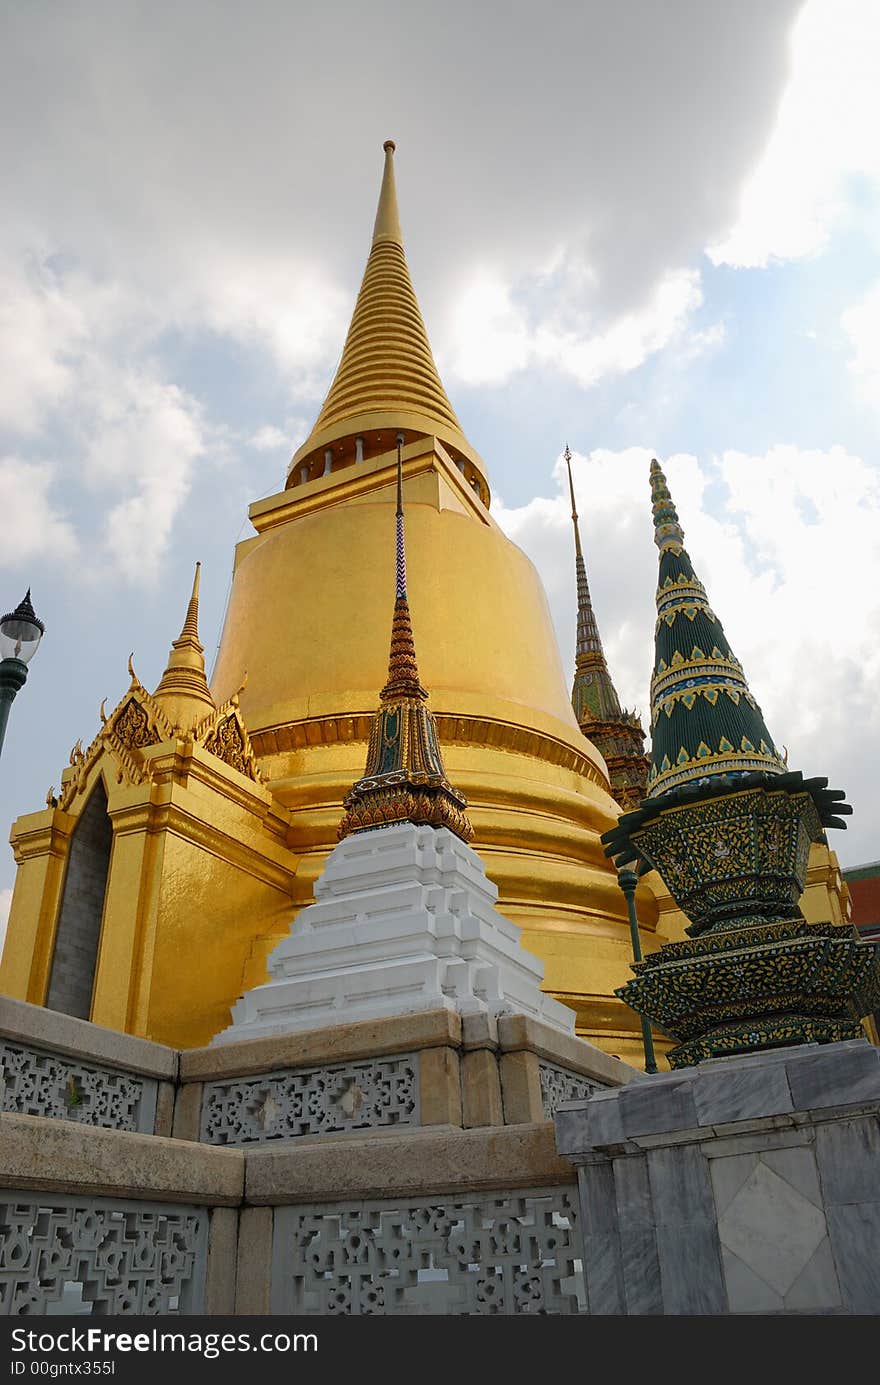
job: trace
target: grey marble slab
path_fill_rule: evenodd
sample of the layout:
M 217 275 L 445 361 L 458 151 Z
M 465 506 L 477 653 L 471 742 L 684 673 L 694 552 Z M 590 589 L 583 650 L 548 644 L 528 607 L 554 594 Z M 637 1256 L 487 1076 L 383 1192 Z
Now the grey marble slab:
M 664 1308 L 666 1315 L 692 1315 L 723 1314 L 726 1309 L 726 1296 L 722 1276 L 719 1245 L 714 1221 L 700 1220 L 689 1224 L 659 1225 L 656 1232 Z
M 862 1116 L 835 1120 L 816 1128 L 816 1147 L 822 1191 L 826 1203 L 833 1204 L 880 1201 L 880 1122 L 876 1117 Z
M 829 1207 L 827 1213 L 831 1242 L 844 1301 L 851 1313 L 877 1315 L 880 1311 L 880 1200 L 871 1202 Z
M 622 1115 L 624 1133 L 626 1137 L 694 1129 L 698 1124 L 693 1094 L 693 1079 L 661 1076 L 652 1082 L 631 1085 L 620 1090 L 618 1098 Z
M 664 1311 L 663 1298 L 656 1234 L 654 1229 L 630 1227 L 621 1237 L 620 1250 L 626 1308 L 627 1315 L 662 1315 Z
M 618 1235 L 614 1233 L 593 1233 L 584 1235 L 584 1271 L 588 1310 L 591 1315 L 621 1315 L 626 1313 Z
M 786 1066 L 795 1108 L 799 1110 L 811 1110 L 877 1101 L 880 1105 L 880 1052 L 865 1041 L 845 1044 L 820 1046 L 816 1052 L 799 1056 L 789 1061 Z
M 647 1158 L 644 1154 L 619 1155 L 613 1162 L 616 1203 L 623 1236 L 630 1227 L 653 1225 L 656 1216 L 648 1173 Z
M 840 1308 L 842 1300 L 830 1241 L 827 1235 L 817 1248 L 807 1265 L 786 1294 L 784 1306 L 787 1311 L 806 1312 L 813 1310 L 825 1312 Z
M 560 1107 L 555 1114 L 556 1142 L 559 1153 L 565 1155 L 575 1155 L 591 1149 L 600 1149 L 610 1146 L 617 1146 L 625 1142 L 619 1100 L 619 1090 L 598 1094 L 579 1102 L 569 1102 Z
M 584 1234 L 617 1232 L 617 1209 L 613 1168 L 611 1162 L 603 1161 L 587 1165 L 580 1169 L 578 1180 L 583 1209 Z
M 714 1205 L 708 1163 L 699 1146 L 681 1145 L 649 1151 L 647 1156 L 651 1193 L 658 1225 L 687 1223 L 698 1219 L 714 1219 Z
M 794 1105 L 786 1076 L 786 1064 L 773 1064 L 765 1066 L 733 1067 L 702 1073 L 694 1084 L 694 1100 L 700 1125 L 711 1126 L 778 1115 L 792 1111 Z

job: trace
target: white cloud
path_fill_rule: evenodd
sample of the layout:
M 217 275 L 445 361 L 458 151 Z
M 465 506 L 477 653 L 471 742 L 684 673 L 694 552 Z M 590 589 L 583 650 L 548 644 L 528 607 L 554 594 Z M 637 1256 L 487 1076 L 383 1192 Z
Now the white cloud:
M 32 455 L 10 454 L 1 462 L 0 491 L 6 514 L 17 516 L 5 539 L 2 561 L 11 565 L 41 552 L 62 559 L 78 551 L 88 557 L 77 568 L 83 578 L 94 577 L 106 563 L 132 581 L 150 580 L 166 547 L 174 519 L 189 490 L 194 463 L 207 449 L 199 403 L 166 377 L 149 349 L 157 330 L 156 305 L 140 300 L 129 285 L 93 280 L 80 271 L 62 271 L 30 261 L 16 266 L 7 260 L 2 274 L 12 312 L 4 323 L 9 367 L 0 390 L 0 420 L 22 443 L 29 442 Z M 69 514 L 62 515 L 53 495 L 63 488 Z M 63 441 L 51 437 L 60 420 Z M 102 534 L 98 543 L 92 530 L 95 523 Z
M 551 324 L 541 329 L 538 335 L 538 354 L 541 359 L 570 374 L 584 386 L 593 385 L 605 376 L 625 373 L 635 370 L 651 355 L 667 346 L 682 332 L 690 316 L 702 303 L 698 272 L 680 271 L 664 276 L 642 309 L 616 318 L 595 333 L 585 333 L 579 337 L 567 332 L 556 332 Z
M 217 247 L 211 257 L 203 257 L 195 267 L 174 265 L 169 310 L 188 333 L 204 327 L 238 343 L 265 352 L 277 370 L 301 392 L 309 396 L 322 391 L 327 363 L 339 350 L 351 309 L 351 297 L 321 264 L 316 264 L 304 253 L 271 256 L 237 252 L 236 247 Z
M 707 250 L 714 263 L 741 267 L 765 266 L 772 260 L 790 260 L 816 253 L 825 246 L 832 226 L 845 214 L 850 196 L 849 179 L 861 175 L 880 182 L 880 82 L 880 9 L 874 0 L 808 0 L 794 28 L 791 43 L 791 76 L 780 104 L 776 124 L 763 155 L 743 189 L 737 222 L 725 237 Z
M 861 393 L 868 402 L 876 407 L 880 407 L 880 281 L 868 293 L 863 300 L 847 309 L 841 317 L 841 324 L 850 341 L 854 354 L 849 367 L 857 379 Z
M 288 446 L 288 435 L 281 429 L 274 425 L 266 424 L 256 431 L 249 439 L 249 446 L 258 451 L 275 451 Z
M 77 264 L 100 282 L 129 284 L 153 319 L 188 332 L 203 326 L 227 339 L 265 350 L 303 393 L 320 394 L 344 331 L 353 285 L 350 277 L 365 255 L 382 138 L 392 131 L 400 138 L 399 173 L 408 246 L 421 248 L 415 275 L 441 352 L 455 360 L 463 378 L 486 383 L 505 378 L 535 353 L 584 377 L 631 368 L 664 341 L 690 289 L 682 276 L 731 221 L 736 190 L 767 132 L 781 77 L 784 37 L 798 0 L 741 0 L 736 6 L 610 7 L 602 0 L 550 8 L 537 43 L 533 9 L 487 0 L 475 25 L 471 3 L 448 0 L 440 26 L 428 8 L 378 0 L 371 9 L 343 0 L 331 12 L 263 2 L 256 25 L 236 6 L 193 0 L 183 9 L 148 18 L 123 5 L 48 26 L 26 6 L 9 18 L 0 70 L 0 156 L 5 167 L 6 244 Z M 439 71 L 456 72 L 456 91 L 439 104 L 422 99 L 425 52 Z M 321 63 L 304 60 L 293 85 L 277 59 L 278 52 L 320 53 L 334 52 L 333 96 Z M 528 310 L 523 326 L 519 294 L 558 287 L 555 312 Z M 395 79 L 377 84 L 391 30 L 395 36 Z M 572 341 L 582 357 L 575 367 L 563 363 Z M 45 390 L 64 388 L 64 376 L 45 381 Z M 34 371 L 53 358 L 35 350 Z
M 875 468 L 839 447 L 822 452 L 780 445 L 757 457 L 730 451 L 706 463 L 680 453 L 663 463 L 686 536 L 686 544 L 777 743 L 788 746 L 791 767 L 828 777 L 847 792 L 856 811 L 846 842 L 836 833 L 831 841 L 851 859 L 874 859 L 876 846 L 872 809 L 876 796 L 876 747 L 880 733 L 880 707 L 874 694 L 880 678 L 880 478 Z M 622 700 L 647 712 L 652 658 L 657 557 L 652 540 L 648 479 L 649 449 L 635 448 L 616 453 L 601 450 L 575 457 L 573 466 L 583 542 L 595 609 L 609 664 Z M 535 561 L 547 588 L 564 658 L 573 664 L 575 609 L 573 542 L 563 470 L 557 465 L 558 494 L 510 511 L 500 503 L 496 512 L 502 527 Z
M 449 374 L 470 385 L 502 384 L 517 372 L 537 364 L 549 365 L 588 387 L 609 376 L 629 373 L 681 336 L 693 312 L 703 303 L 698 272 L 681 271 L 665 276 L 642 307 L 597 325 L 588 320 L 570 328 L 554 307 L 555 300 L 573 301 L 567 274 L 562 270 L 550 296 L 549 310 L 529 321 L 527 310 L 517 302 L 514 288 L 501 280 L 497 272 L 489 270 L 474 278 L 458 297 L 447 340 Z M 686 348 L 692 356 L 695 349 L 694 337 L 702 335 L 707 346 L 718 344 L 718 330 L 691 336 Z
M 16 456 L 0 457 L 0 513 L 3 517 L 3 541 L 0 547 L 0 562 L 5 566 L 14 566 L 42 557 L 57 559 L 69 558 L 76 553 L 78 545 L 73 529 L 67 518 L 56 509 L 53 494 L 58 478 L 57 468 L 45 463 L 29 463 Z
M 139 371 L 112 372 L 92 398 L 89 423 L 94 430 L 85 445 L 84 459 L 87 478 L 94 484 L 124 491 L 126 497 L 111 506 L 104 519 L 105 549 L 120 572 L 135 583 L 152 577 L 166 548 L 175 517 L 189 493 L 194 462 L 204 455 L 206 446 L 198 404 L 176 386 Z
M 0 269 L 0 357 L 4 362 L 0 374 L 0 424 L 24 434 L 39 433 L 44 409 L 58 404 L 70 392 L 73 376 L 68 355 L 82 342 L 86 328 L 77 304 L 59 292 L 53 274 L 29 259 L 19 267 L 7 262 Z
M 529 364 L 534 352 L 534 345 L 524 311 L 514 303 L 511 289 L 495 270 L 483 270 L 472 278 L 457 295 L 448 331 L 446 354 L 449 375 L 472 385 L 498 384 Z

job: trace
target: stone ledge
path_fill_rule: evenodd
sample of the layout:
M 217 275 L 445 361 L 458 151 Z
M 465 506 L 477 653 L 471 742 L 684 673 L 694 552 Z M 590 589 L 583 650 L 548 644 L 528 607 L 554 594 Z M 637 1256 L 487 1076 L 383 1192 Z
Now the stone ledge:
M 439 1194 L 454 1196 L 498 1188 L 511 1189 L 574 1183 L 574 1170 L 555 1152 L 553 1124 L 545 1123 L 459 1131 L 418 1130 L 394 1139 L 341 1141 L 330 1144 L 254 1150 L 247 1157 L 245 1199 L 248 1204 L 273 1204 L 337 1202 L 363 1198 L 401 1198 Z
M 181 1083 L 250 1076 L 285 1068 L 304 1068 L 373 1057 L 387 1057 L 433 1047 L 458 1046 L 461 1041 L 461 1019 L 456 1013 L 443 1009 L 388 1018 L 337 1025 L 318 1030 L 269 1036 L 198 1049 L 182 1051 L 180 1055 L 180 1079 Z
M 621 1091 L 609 1091 L 561 1105 L 556 1116 L 559 1151 L 574 1159 L 591 1150 L 636 1150 L 788 1128 L 880 1110 L 880 1052 L 861 1039 L 830 1045 L 811 1045 L 767 1053 L 732 1057 L 635 1081 Z
M 148 1040 L 111 1029 L 40 1006 L 0 995 L 0 1037 L 100 1066 L 172 1081 L 176 1080 L 178 1073 L 178 1055 L 176 1050 Z
M 525 1050 L 603 1084 L 618 1087 L 644 1076 L 638 1070 L 611 1056 L 585 1040 L 559 1032 L 547 1025 L 526 1015 L 503 1015 L 498 1017 L 498 1038 L 501 1051 L 512 1052 Z
M 175 1201 L 213 1205 L 239 1205 L 243 1196 L 245 1160 L 242 1152 L 154 1136 L 85 1126 L 52 1119 L 3 1113 L 0 1117 L 0 1180 L 6 1188 L 101 1197 L 129 1197 L 142 1200 Z
M 488 1013 L 479 1013 L 462 1016 L 462 1049 L 466 1052 L 489 1049 L 496 1052 L 499 1046 L 498 1033 L 498 1017 Z

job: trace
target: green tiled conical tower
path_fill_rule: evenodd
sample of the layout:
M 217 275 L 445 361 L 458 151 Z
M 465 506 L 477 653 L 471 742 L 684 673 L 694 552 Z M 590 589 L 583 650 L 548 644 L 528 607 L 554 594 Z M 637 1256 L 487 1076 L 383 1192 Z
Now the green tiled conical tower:
M 655 460 L 650 467 L 656 541 L 660 551 L 655 671 L 652 681 L 653 768 L 648 797 L 601 838 L 620 867 L 636 861 L 639 873 L 655 868 L 689 920 L 688 940 L 666 945 L 633 966 L 635 976 L 615 993 L 677 1042 L 666 1056 L 674 1069 L 729 1054 L 809 1042 L 828 1043 L 860 1036 L 860 1019 L 880 1004 L 880 945 L 860 942 L 851 925 L 807 922 L 800 910 L 811 842 L 823 840 L 827 827 L 844 827 L 851 808 L 825 778 L 805 778 L 782 762 L 683 545 L 683 533 L 661 469 Z
M 749 689 L 741 665 L 734 655 L 684 547 L 684 536 L 662 469 L 654 459 L 650 472 L 655 541 L 660 551 L 654 669 L 651 684 L 652 765 L 647 796 L 653 798 L 679 786 L 716 776 L 754 772 L 785 773 L 787 767 L 775 748 L 760 709 Z

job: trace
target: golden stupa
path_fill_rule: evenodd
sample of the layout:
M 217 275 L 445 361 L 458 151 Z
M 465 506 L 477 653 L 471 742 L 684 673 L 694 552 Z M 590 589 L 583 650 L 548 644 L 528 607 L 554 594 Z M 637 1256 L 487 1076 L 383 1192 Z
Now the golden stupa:
M 229 1023 L 230 1008 L 242 991 L 266 980 L 266 956 L 306 903 L 340 828 L 346 796 L 363 773 L 377 690 L 384 683 L 388 602 L 396 579 L 388 539 L 395 515 L 399 436 L 407 515 L 410 604 L 419 635 L 419 661 L 449 778 L 467 799 L 475 846 L 500 892 L 499 907 L 523 929 L 522 942 L 545 962 L 545 988 L 577 1010 L 577 1031 L 631 1062 L 641 1062 L 639 1019 L 612 995 L 629 977 L 630 939 L 624 897 L 598 839 L 619 817 L 604 760 L 577 725 L 544 591 L 533 565 L 493 521 L 485 466 L 465 437 L 436 369 L 404 256 L 389 140 L 372 246 L 339 367 L 310 436 L 293 457 L 285 489 L 249 509 L 255 535 L 237 546 L 231 594 L 211 689 L 197 632 L 197 586 L 162 680 L 151 695 L 136 677 L 87 749 L 75 746 L 58 795 L 50 792 L 45 810 L 17 819 L 11 834 L 18 870 L 0 976 L 0 991 L 180 1047 L 204 1044 Z M 644 951 L 679 933 L 684 921 L 659 883 L 646 876 L 637 896 Z M 812 860 L 815 905 L 826 913 L 836 861 Z
M 250 507 L 258 536 L 239 545 L 231 595 L 213 683 L 216 698 L 224 698 L 249 674 L 240 703 L 262 771 L 275 796 L 291 811 L 291 844 L 299 858 L 294 906 L 304 906 L 336 836 L 345 794 L 361 774 L 376 692 L 383 680 L 388 595 L 394 580 L 387 539 L 394 518 L 396 434 L 403 432 L 410 599 L 419 634 L 420 661 L 450 777 L 468 798 L 475 845 L 500 891 L 500 907 L 524 929 L 523 942 L 546 961 L 545 987 L 577 1008 L 579 1030 L 629 1054 L 637 1028 L 610 992 L 628 970 L 629 938 L 623 898 L 598 838 L 618 817 L 602 758 L 578 729 L 544 591 L 535 569 L 492 519 L 485 465 L 466 439 L 439 377 L 404 257 L 394 178 L 394 146 L 389 140 L 372 246 L 339 367 L 311 434 L 292 459 L 286 491 Z M 648 889 L 642 905 L 649 930 L 657 913 Z M 266 641 L 264 612 L 269 611 L 281 639 Z

